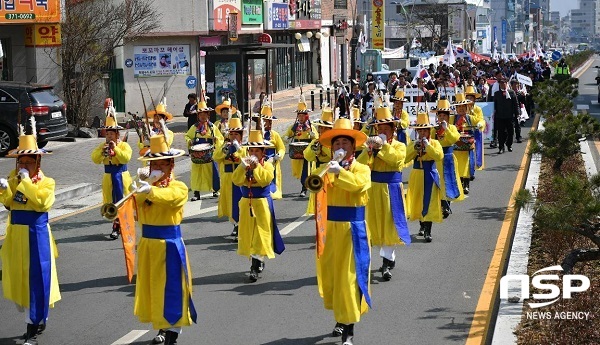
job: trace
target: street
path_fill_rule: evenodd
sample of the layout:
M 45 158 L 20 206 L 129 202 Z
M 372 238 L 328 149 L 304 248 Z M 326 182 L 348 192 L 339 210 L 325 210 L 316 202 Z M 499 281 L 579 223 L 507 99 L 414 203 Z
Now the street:
M 303 215 L 308 198 L 297 198 L 301 184 L 290 176 L 290 159 L 283 160 L 283 199 L 275 202 L 277 220 L 287 248 L 283 254 L 268 262 L 259 282 L 249 283 L 247 276 L 250 266 L 249 259 L 236 255 L 236 245 L 229 236 L 233 226 L 226 220 L 216 218 L 217 200 L 207 195 L 200 201 L 187 203 L 182 229 L 193 273 L 194 300 L 198 314 L 198 324 L 184 329 L 179 344 L 341 344 L 340 338 L 331 338 L 331 332 L 335 322 L 331 311 L 325 310 L 317 290 L 315 274 L 314 220 Z M 373 247 L 371 269 L 373 307 L 355 327 L 355 344 L 431 344 L 464 343 L 474 318 L 482 317 L 474 313 L 503 220 L 516 175 L 520 169 L 525 147 L 525 143 L 514 145 L 514 152 L 497 155 L 495 150 L 486 150 L 486 167 L 471 184 L 471 193 L 465 201 L 451 205 L 454 213 L 442 224 L 433 224 L 433 243 L 427 243 L 417 235 L 419 222 L 409 223 L 414 243 L 397 251 L 397 264 L 391 282 L 384 282 L 377 270 L 381 264 L 378 249 Z M 100 192 L 71 201 L 65 215 L 50 218 L 60 255 L 57 264 L 62 298 L 50 312 L 47 330 L 39 338 L 40 344 L 149 344 L 156 333 L 149 324 L 140 324 L 133 315 L 134 284 L 127 284 L 121 241 L 108 240 L 111 224 L 99 216 Z M 0 298 L 0 344 L 20 344 L 25 327 L 25 315 L 18 312 L 11 302 Z M 45 157 L 43 164 L 54 167 L 51 162 L 81 149 L 82 143 L 50 143 L 49 150 L 54 145 L 62 145 L 53 156 Z M 189 157 L 176 163 L 177 178 L 189 184 Z M 95 167 L 96 173 L 84 178 L 99 183 L 102 168 Z M 87 154 L 76 164 L 93 166 Z M 73 162 L 60 168 L 72 174 L 76 168 Z M 15 159 L 1 159 L 1 166 L 9 166 Z M 177 134 L 175 146 L 181 146 L 183 138 Z M 132 160 L 129 170 L 134 172 L 138 163 Z M 402 177 L 406 184 L 409 172 L 408 168 Z M 286 125 L 282 121 L 276 129 Z

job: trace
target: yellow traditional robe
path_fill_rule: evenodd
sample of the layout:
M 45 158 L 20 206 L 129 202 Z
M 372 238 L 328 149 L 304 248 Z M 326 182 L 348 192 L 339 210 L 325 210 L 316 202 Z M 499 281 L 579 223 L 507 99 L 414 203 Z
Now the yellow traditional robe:
M 464 200 L 464 194 L 458 171 L 458 168 L 456 156 L 453 154 L 455 173 L 457 186 L 460 194 L 459 198 L 453 199 L 448 199 L 446 193 L 443 161 L 436 161 L 436 166 L 438 170 L 440 177 L 440 186 L 442 198 L 443 200 L 454 201 L 460 201 Z M 448 123 L 448 127 L 445 131 L 442 138 L 437 138 L 437 133 L 436 135 L 435 129 L 432 129 L 432 138 L 436 138 L 439 142 L 443 148 L 452 147 L 460 138 L 460 134 L 454 125 Z
M 215 191 L 213 184 L 213 178 L 217 178 L 213 174 L 213 163 L 198 164 L 192 163 L 190 180 L 191 190 L 205 192 Z M 208 127 L 205 134 L 197 133 L 197 123 L 193 126 L 191 126 L 185 136 L 185 138 L 188 148 L 194 144 L 194 140 L 198 138 L 205 142 L 210 143 L 211 139 L 214 148 L 222 146 L 224 140 L 223 136 L 215 124 L 211 124 L 209 129 Z
M 304 155 L 305 159 L 313 164 L 315 164 L 315 168 L 317 168 L 322 164 L 327 164 L 332 160 L 332 156 L 331 149 L 327 147 L 321 145 L 320 149 L 318 153 L 312 150 L 313 145 L 317 144 L 319 139 L 313 139 L 308 147 L 304 151 Z M 315 213 L 315 194 L 311 192 L 309 196 L 306 212 L 307 215 L 311 215 Z
M 181 282 L 183 290 L 182 299 L 182 316 L 176 324 L 172 325 L 164 318 L 166 273 L 166 240 L 161 239 L 141 237 L 137 249 L 137 273 L 134 306 L 134 313 L 142 323 L 152 323 L 154 329 L 164 329 L 191 325 L 192 319 L 189 309 L 189 302 L 192 292 L 191 280 L 192 276 L 189 259 L 186 252 L 186 265 L 188 280 L 186 281 L 185 272 L 181 270 Z M 137 211 L 139 223 L 143 225 L 166 226 L 180 225 L 183 217 L 183 209 L 187 200 L 188 192 L 187 186 L 181 181 L 172 180 L 166 188 L 152 186 L 149 194 L 136 194 Z M 183 239 L 178 238 L 184 248 Z
M 283 141 L 279 133 L 274 130 L 270 130 L 269 133 L 270 142 L 275 146 L 275 153 L 281 157 L 281 160 L 273 163 L 275 170 L 275 183 L 276 189 L 273 193 L 273 190 L 271 194 L 273 200 L 282 199 L 282 176 L 281 161 L 285 158 L 286 149 Z
M 232 217 L 232 204 L 233 200 L 232 189 L 233 188 L 232 179 L 233 172 L 240 163 L 240 158 L 247 156 L 247 148 L 243 147 L 237 152 L 233 153 L 233 157 L 226 159 L 227 153 L 223 151 L 223 147 L 227 146 L 228 142 L 224 142 L 215 152 L 214 157 L 215 161 L 219 163 L 223 168 L 220 178 L 221 186 L 220 194 L 218 202 L 218 217 L 228 217 L 231 223 L 235 223 L 235 221 Z
M 470 164 L 469 151 L 459 151 L 455 150 L 454 154 L 457 159 L 457 166 L 459 177 L 464 178 L 470 178 L 471 176 L 469 169 Z M 475 127 L 479 124 L 485 125 L 485 121 L 482 119 L 478 119 L 472 115 L 467 115 L 469 119 L 471 126 Z M 455 125 L 456 123 L 456 119 L 457 115 L 450 117 L 450 124 Z M 466 120 L 464 125 L 467 126 Z
M 441 144 L 436 139 L 430 139 L 429 144 L 425 149 L 425 154 L 416 160 L 418 154 L 413 145 L 409 145 L 407 149 L 406 162 L 413 162 L 413 168 L 410 173 L 409 180 L 409 187 L 407 195 L 408 219 L 412 221 L 418 220 L 425 222 L 442 222 L 441 197 L 441 190 L 437 185 L 433 185 L 427 213 L 422 216 L 424 195 L 424 170 L 417 168 L 423 166 L 420 161 L 427 162 L 435 162 L 443 160 L 443 152 Z
M 104 142 L 100 144 L 92 151 L 91 158 L 95 164 L 112 165 L 121 165 L 126 164 L 130 161 L 132 154 L 132 149 L 128 143 L 120 141 L 115 147 L 115 157 L 104 157 L 104 148 L 105 144 Z M 102 183 L 103 203 L 113 203 L 112 192 L 112 182 L 110 173 L 104 173 Z M 126 195 L 132 182 L 130 173 L 127 171 L 122 172 L 123 194 Z
M 290 143 L 292 140 L 311 140 L 311 131 L 313 134 L 314 138 L 318 138 L 318 133 L 315 128 L 312 124 L 310 130 L 306 130 L 299 133 L 293 131 L 294 124 L 288 128 L 285 134 L 286 137 L 290 138 Z M 304 159 L 292 159 L 291 162 L 292 175 L 297 179 L 301 179 L 304 162 Z M 314 170 L 314 163 L 309 163 L 307 175 L 311 174 L 312 170 Z

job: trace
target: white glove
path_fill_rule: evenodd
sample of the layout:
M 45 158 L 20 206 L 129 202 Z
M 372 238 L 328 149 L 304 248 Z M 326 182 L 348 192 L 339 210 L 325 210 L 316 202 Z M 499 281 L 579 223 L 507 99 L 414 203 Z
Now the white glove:
M 386 141 L 387 143 L 387 136 L 384 134 L 382 133 L 377 136 L 380 137 L 385 145 Z
M 280 161 L 281 159 L 281 157 L 278 153 L 273 156 L 274 161 Z
M 328 172 L 330 173 L 339 174 L 342 169 L 342 168 L 338 162 L 336 161 L 332 161 L 329 163 Z
M 29 178 L 29 171 L 26 169 L 20 169 L 18 173 L 18 174 L 22 181 L 23 180 Z
M 150 193 L 151 189 L 151 184 L 145 181 L 140 181 L 140 184 L 137 190 L 138 193 L 142 194 L 146 194 Z
M 158 170 L 153 170 L 150 174 L 148 178 L 147 180 L 146 178 L 147 183 L 153 183 L 159 180 L 164 174 L 162 171 Z
M 135 181 L 133 181 L 129 187 L 128 189 L 130 193 L 136 191 L 137 189 L 137 185 Z
M 241 164 L 243 168 L 246 168 L 253 164 L 257 164 L 258 163 L 258 159 L 254 156 L 250 156 L 249 158 L 245 159 L 241 159 L 240 165 Z
M 339 149 L 335 151 L 333 156 L 333 160 L 337 161 L 343 159 L 346 155 L 346 151 L 340 148 L 341 149 Z
M 9 184 L 8 185 L 8 180 L 4 178 L 0 178 L 0 190 L 6 190 L 8 188 Z
M 427 138 L 423 138 L 423 140 L 422 140 L 425 147 L 428 147 L 430 144 L 429 140 Z
M 448 125 L 446 121 L 442 121 L 441 124 L 441 126 L 445 131 L 448 127 Z
M 236 151 L 238 151 L 242 149 L 242 147 L 238 141 L 237 140 L 237 139 L 233 141 L 232 144 L 234 147 Z
M 477 127 L 480 131 L 481 130 L 484 128 L 484 125 L 481 123 L 477 123 Z

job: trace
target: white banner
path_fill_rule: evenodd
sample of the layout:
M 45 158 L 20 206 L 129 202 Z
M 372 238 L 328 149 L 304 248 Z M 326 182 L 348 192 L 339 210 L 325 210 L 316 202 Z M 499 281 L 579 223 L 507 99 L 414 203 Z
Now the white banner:
M 528 86 L 533 86 L 531 78 L 528 77 L 524 75 L 516 73 L 516 77 L 519 82 Z
M 134 46 L 134 77 L 148 77 L 159 76 L 186 75 L 190 75 L 190 45 L 165 45 L 161 46 Z

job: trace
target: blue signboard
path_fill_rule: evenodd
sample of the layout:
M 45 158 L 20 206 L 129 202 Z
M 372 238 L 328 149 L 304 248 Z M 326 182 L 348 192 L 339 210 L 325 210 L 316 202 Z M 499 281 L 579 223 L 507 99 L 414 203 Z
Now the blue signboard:
M 552 60 L 557 61 L 561 59 L 562 55 L 559 51 L 554 51 L 551 56 L 552 58 Z
M 494 44 L 497 44 L 497 26 L 494 26 L 493 29 L 493 38 Z
M 501 42 L 502 44 L 506 44 L 507 36 L 507 22 L 506 20 L 502 20 L 502 28 L 501 35 L 502 33 Z
M 186 78 L 186 85 L 189 89 L 193 89 L 196 88 L 197 82 L 197 78 L 194 76 L 191 75 Z
M 272 30 L 281 29 L 287 29 L 289 26 L 288 18 L 289 12 L 288 3 L 272 3 L 271 8 L 269 12 L 269 16 L 268 20 L 269 22 L 268 29 L 274 29 Z

